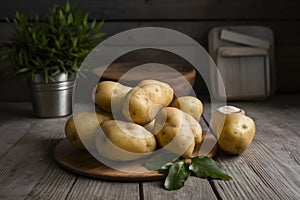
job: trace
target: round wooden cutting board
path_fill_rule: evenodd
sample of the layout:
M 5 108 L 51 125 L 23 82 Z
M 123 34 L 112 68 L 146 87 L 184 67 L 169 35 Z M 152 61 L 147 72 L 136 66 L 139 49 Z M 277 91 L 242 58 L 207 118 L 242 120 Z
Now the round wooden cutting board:
M 54 150 L 54 157 L 57 163 L 64 168 L 75 173 L 91 177 L 109 180 L 124 181 L 134 181 L 157 180 L 162 179 L 166 176 L 155 171 L 150 171 L 146 169 L 144 165 L 133 163 L 127 163 L 118 170 L 109 167 L 103 164 L 94 158 L 88 151 L 76 149 L 69 143 L 67 139 L 62 139 L 57 145 Z M 206 145 L 210 151 L 205 153 L 205 149 L 201 148 L 201 154 L 206 155 L 212 157 L 216 154 L 217 148 L 216 140 L 212 134 L 208 133 L 203 133 L 203 141 L 201 145 Z M 199 154 L 200 145 L 195 148 L 194 154 L 200 155 Z M 125 167 L 123 172 L 122 167 Z M 211 148 L 213 144 L 213 148 Z

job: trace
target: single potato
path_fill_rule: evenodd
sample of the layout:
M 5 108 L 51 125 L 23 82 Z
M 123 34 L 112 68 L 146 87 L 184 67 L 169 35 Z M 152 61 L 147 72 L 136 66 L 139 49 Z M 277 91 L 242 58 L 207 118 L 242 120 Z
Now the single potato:
M 219 134 L 218 143 L 221 149 L 226 152 L 230 154 L 240 154 L 246 150 L 251 143 L 254 137 L 255 133 L 255 124 L 253 120 L 249 117 L 239 113 L 236 113 L 232 114 L 226 115 L 224 124 L 223 128 L 218 128 Z
M 92 144 L 94 139 L 94 135 L 96 130 L 100 125 L 104 121 L 113 119 L 111 113 L 103 112 L 81 112 L 69 118 L 65 125 L 65 133 L 67 138 L 71 144 L 75 147 L 79 149 L 86 149 L 81 139 L 81 136 L 86 142 L 86 144 Z M 76 127 L 75 124 L 75 120 L 76 122 Z M 79 135 L 80 132 L 80 137 Z
M 153 120 L 158 112 L 165 106 L 169 105 L 173 98 L 173 89 L 167 84 L 159 81 L 153 80 L 146 80 L 141 82 L 128 93 L 127 94 L 123 103 L 122 112 L 126 120 L 134 122 L 141 125 L 145 125 Z
M 213 132 L 213 133 L 217 134 L 217 138 L 219 138 L 220 134 L 222 129 L 224 125 L 226 115 L 229 115 L 235 113 L 239 113 L 245 115 L 245 111 L 243 109 L 235 107 L 236 106 L 226 106 L 228 105 L 220 107 L 213 113 L 212 118 L 211 124 L 211 128 Z M 218 131 L 217 128 L 221 129 L 221 130 Z
M 193 117 L 186 113 L 176 108 L 172 107 L 167 107 L 159 112 L 155 120 L 155 135 L 159 144 L 164 148 L 169 151 L 187 158 L 191 157 L 196 143 L 201 143 L 202 139 L 202 129 L 200 125 Z
M 176 99 L 173 104 L 173 107 L 175 107 L 181 110 L 186 113 L 190 114 L 192 117 L 198 121 L 199 121 L 203 111 L 203 105 L 201 101 L 195 97 L 191 96 L 184 96 Z
M 148 155 L 156 149 L 156 141 L 154 136 L 148 131 L 143 127 L 137 124 L 116 120 L 110 120 L 105 122 L 101 125 L 101 129 L 96 134 L 95 138 L 95 142 L 96 148 L 99 154 L 109 159 L 114 160 L 118 160 L 125 161 L 134 160 Z
M 109 81 L 104 81 L 99 83 L 98 82 L 95 93 L 95 102 L 99 107 L 108 112 L 113 112 L 111 111 L 117 112 L 121 112 L 122 103 L 126 95 L 132 88 L 130 87 L 125 86 L 117 82 Z

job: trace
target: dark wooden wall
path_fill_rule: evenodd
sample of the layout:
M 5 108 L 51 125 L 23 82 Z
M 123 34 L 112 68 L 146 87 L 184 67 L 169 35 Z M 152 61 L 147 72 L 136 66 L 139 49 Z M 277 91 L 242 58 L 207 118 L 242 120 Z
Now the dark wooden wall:
M 84 10 L 90 12 L 91 19 L 105 19 L 105 24 L 103 30 L 109 36 L 128 29 L 137 27 L 150 26 L 164 27 L 174 29 L 186 34 L 192 37 L 205 47 L 207 47 L 207 34 L 210 29 L 217 26 L 234 25 L 257 25 L 268 26 L 273 30 L 275 38 L 275 54 L 276 74 L 277 92 L 300 92 L 300 15 L 300 0 L 193 0 L 90 0 L 77 0 L 78 6 Z M 30 0 L 24 1 L 18 0 L 12 0 L 8 1 L 2 1 L 0 9 L 0 41 L 7 41 L 13 30 L 13 26 L 5 22 L 4 18 L 14 15 L 15 11 L 19 11 L 25 13 L 44 13 L 52 4 L 63 4 L 64 0 Z M 6 76 L 3 71 L 9 66 L 6 63 L 0 62 L 0 71 L 2 76 L 0 78 L 0 101 L 23 101 L 29 99 L 29 94 L 24 81 L 20 78 L 14 78 Z

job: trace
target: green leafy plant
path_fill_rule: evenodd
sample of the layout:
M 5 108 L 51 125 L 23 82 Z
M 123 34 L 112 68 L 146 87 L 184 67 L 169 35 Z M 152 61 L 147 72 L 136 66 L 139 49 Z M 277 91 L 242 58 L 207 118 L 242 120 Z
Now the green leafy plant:
M 232 179 L 231 176 L 227 175 L 219 165 L 212 159 L 206 156 L 196 156 L 189 159 L 181 158 L 183 159 L 176 159 L 173 154 L 165 154 L 163 155 L 158 155 L 152 158 L 145 163 L 146 168 L 149 170 L 155 170 L 159 172 L 167 175 L 164 183 L 164 187 L 168 190 L 175 190 L 179 189 L 184 186 L 185 182 L 191 174 L 197 177 L 202 178 L 209 178 L 207 177 L 224 180 L 228 180 Z
M 97 21 L 88 22 L 89 13 L 84 14 L 73 5 L 68 2 L 62 7 L 51 7 L 45 15 L 31 15 L 27 16 L 17 12 L 12 20 L 6 19 L 10 22 L 13 22 L 16 26 L 16 30 L 9 43 L 3 43 L 0 47 L 2 58 L 11 62 L 14 67 L 12 71 L 17 75 L 21 74 L 33 78 L 35 74 L 40 74 L 47 81 L 57 74 L 63 72 L 72 74 L 77 72 L 84 59 L 87 55 L 101 40 L 104 35 L 104 33 L 99 32 L 103 24 L 103 21 L 98 23 Z

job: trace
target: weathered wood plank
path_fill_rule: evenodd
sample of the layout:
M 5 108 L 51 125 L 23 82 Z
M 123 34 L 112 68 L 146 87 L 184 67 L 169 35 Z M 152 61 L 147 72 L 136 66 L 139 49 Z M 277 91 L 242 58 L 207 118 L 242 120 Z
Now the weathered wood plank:
M 150 182 L 146 182 L 142 183 L 142 187 L 143 195 L 144 199 L 150 200 L 165 199 L 189 199 L 193 200 L 204 199 L 217 199 L 217 197 L 214 193 L 213 190 L 209 184 L 208 180 L 195 177 L 189 177 L 187 181 L 185 183 L 184 187 L 178 190 L 172 191 L 167 191 L 167 190 L 163 188 L 163 181 Z
M 247 199 L 251 198 L 282 199 L 298 199 L 300 196 L 299 190 L 300 184 L 299 172 L 300 174 L 299 156 L 294 156 L 300 154 L 298 145 L 299 135 L 289 128 L 284 116 L 281 112 L 281 108 L 280 104 L 275 104 L 270 100 L 263 102 L 231 103 L 232 104 L 245 109 L 246 113 L 255 120 L 257 127 L 256 135 L 253 142 L 245 152 L 239 156 L 231 156 L 220 154 L 217 159 L 225 169 L 232 174 L 234 180 L 227 182 L 217 181 L 213 181 L 218 192 L 221 197 L 227 199 Z M 208 120 L 209 114 L 210 113 L 206 112 L 205 115 Z M 236 189 L 240 194 L 235 193 Z
M 299 37 L 300 33 L 300 21 L 230 21 L 230 24 L 246 24 L 266 25 L 271 27 L 274 31 L 276 48 L 275 47 L 276 79 L 278 92 L 300 92 L 300 80 L 298 77 L 299 71 L 300 57 L 296 55 L 299 51 L 300 41 Z M 192 37 L 205 47 L 207 46 L 207 31 L 216 26 L 228 25 L 229 21 L 218 21 L 176 22 L 161 21 L 163 22 L 107 22 L 104 24 L 103 31 L 107 33 L 107 37 L 125 30 L 138 27 L 149 26 L 170 28 L 186 34 Z M 30 97 L 27 85 L 25 81 L 19 77 L 3 77 L 0 81 L 0 89 L 1 93 L 6 95 L 1 95 L 0 100 L 1 102 L 14 101 L 26 101 L 30 100 Z M 11 34 L 13 28 L 12 24 L 0 23 L 0 42 L 6 41 Z M 206 92 L 205 85 L 201 80 L 195 87 L 198 93 Z M 10 67 L 5 63 L 0 63 L 0 72 L 1 74 Z M 160 57 L 162 62 L 167 58 Z M 150 54 L 153 56 L 159 56 L 159 54 Z
M 131 199 L 129 200 L 139 199 L 139 184 L 137 183 L 115 182 L 111 182 L 94 179 L 79 176 L 72 189 L 68 195 L 66 199 L 80 199 L 78 200 L 85 199 L 107 199 L 114 200 Z
M 0 125 L 0 158 L 17 142 L 20 138 L 24 136 L 29 129 L 35 124 L 38 122 L 36 119 L 23 119 L 21 120 L 13 121 Z
M 90 12 L 92 18 L 103 18 L 111 20 L 125 20 L 138 19 L 142 20 L 149 19 L 163 20 L 178 19 L 182 20 L 201 19 L 242 19 L 286 19 L 295 18 L 299 19 L 298 11 L 300 6 L 299 1 L 293 0 L 288 0 L 284 2 L 277 0 L 268 0 L 262 1 L 258 0 L 246 1 L 233 0 L 229 1 L 207 0 L 197 1 L 199 0 L 188 0 L 184 1 L 176 0 L 166 0 L 162 1 L 156 0 L 130 0 L 125 2 L 121 0 L 109 1 L 111 0 L 104 0 L 100 1 L 94 0 L 87 1 L 81 0 L 77 0 L 79 7 Z M 7 16 L 13 15 L 16 10 L 27 13 L 43 13 L 53 4 L 64 4 L 64 1 L 60 0 L 51 0 L 44 1 L 32 0 L 24 2 L 22 1 L 12 0 L 2 5 L 0 9 L 0 20 Z M 227 11 L 234 10 L 234 12 L 229 12 Z
M 0 199 L 23 199 L 31 192 L 33 188 L 40 180 L 44 175 L 53 159 L 52 158 L 52 152 L 55 145 L 63 136 L 63 126 L 67 118 L 60 118 L 58 119 L 47 119 L 41 120 L 28 131 L 25 136 L 20 139 L 0 160 Z
M 228 26 L 228 24 L 235 25 L 248 25 L 265 26 L 269 27 L 273 30 L 274 34 L 274 38 L 276 47 L 275 49 L 276 51 L 278 45 L 281 49 L 277 51 L 287 57 L 294 57 L 297 52 L 290 48 L 293 47 L 299 48 L 300 44 L 299 33 L 300 35 L 300 19 L 293 21 L 277 21 L 269 20 L 271 21 L 250 20 L 230 21 L 226 20 L 206 21 L 140 21 L 142 22 L 136 21 L 112 22 L 108 21 L 104 22 L 101 32 L 105 32 L 107 37 L 108 37 L 126 30 L 134 28 L 143 27 L 160 27 L 172 29 L 186 34 L 194 39 L 199 42 L 202 46 L 207 47 L 207 34 L 209 30 L 215 27 Z M 0 42 L 8 41 L 8 40 L 12 35 L 14 31 L 14 26 L 12 23 L 8 23 L 0 22 Z
M 57 199 L 55 200 L 63 199 L 61 200 L 66 199 L 66 198 L 77 178 L 77 175 L 64 170 L 57 165 L 54 160 L 52 160 L 44 175 L 43 175 L 41 179 L 34 187 L 30 193 L 26 197 L 26 199 L 30 200 L 49 199 Z
M 26 108 L 30 107 L 30 103 L 21 103 L 17 105 L 9 103 L 1 103 L 0 106 L 1 113 L 0 114 L 0 158 L 21 138 L 26 134 L 26 133 L 34 124 L 38 122 L 38 119 L 30 117 L 28 119 L 28 116 L 30 116 L 30 111 Z

